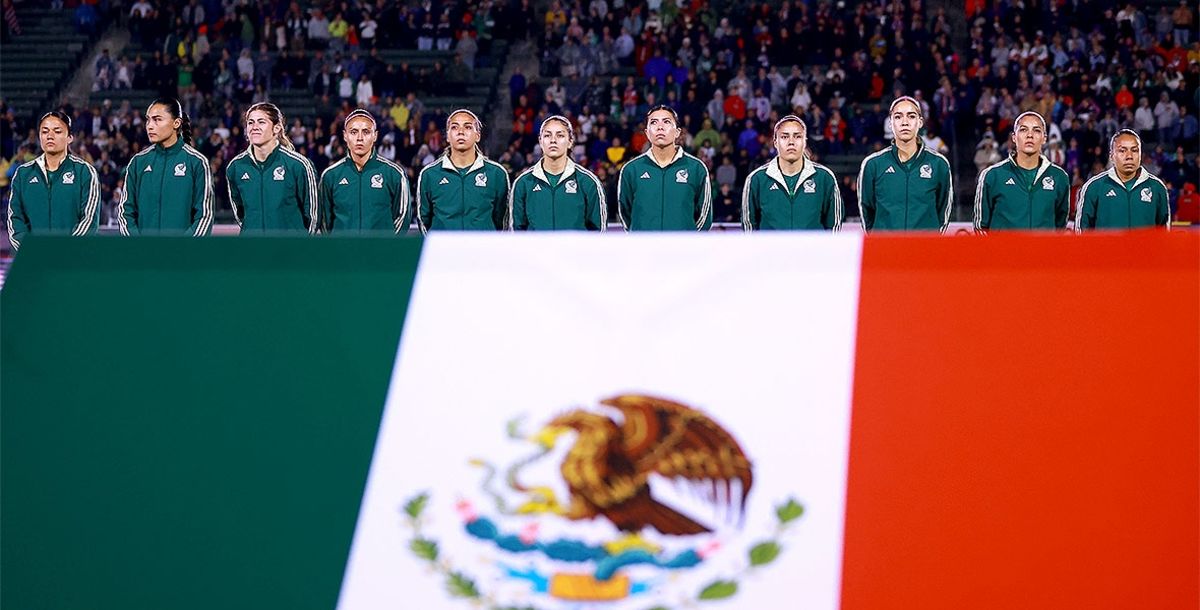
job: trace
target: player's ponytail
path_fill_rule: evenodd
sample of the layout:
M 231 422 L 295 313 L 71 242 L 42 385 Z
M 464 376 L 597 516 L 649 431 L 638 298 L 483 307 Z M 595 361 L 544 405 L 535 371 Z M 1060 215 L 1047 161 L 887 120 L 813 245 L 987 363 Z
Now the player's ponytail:
M 161 97 L 154 100 L 147 108 L 147 114 L 149 114 L 149 109 L 155 105 L 160 105 L 167 109 L 167 112 L 174 118 L 180 119 L 181 125 L 177 133 L 179 137 L 187 145 L 194 146 L 192 123 L 186 112 L 183 111 L 181 104 L 178 99 L 169 97 Z

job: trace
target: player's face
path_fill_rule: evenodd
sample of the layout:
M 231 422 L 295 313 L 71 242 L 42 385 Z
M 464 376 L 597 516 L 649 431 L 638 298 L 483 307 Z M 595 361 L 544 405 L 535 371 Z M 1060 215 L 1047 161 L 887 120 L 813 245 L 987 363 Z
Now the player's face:
M 265 111 L 259 110 L 254 110 L 249 115 L 246 122 L 247 135 L 251 144 L 257 146 L 261 146 L 266 144 L 276 137 L 281 129 L 279 125 L 273 122 L 270 117 Z
M 795 163 L 803 157 L 806 146 L 806 136 L 800 124 L 794 121 L 787 121 L 778 128 L 775 135 L 775 145 L 781 159 L 789 163 Z
M 566 155 L 570 146 L 570 136 L 566 126 L 559 120 L 545 122 L 539 135 L 539 141 L 545 157 L 556 161 Z
M 166 105 L 156 104 L 150 107 L 146 115 L 145 128 L 149 141 L 153 144 L 161 143 L 169 139 L 178 130 L 182 123 L 181 119 L 173 118 L 168 111 Z
M 476 119 L 467 113 L 460 112 L 451 116 L 448 123 L 448 138 L 453 151 L 463 153 L 471 150 L 480 142 L 481 135 Z
M 672 114 L 668 110 L 660 109 L 650 114 L 647 121 L 646 134 L 654 147 L 666 147 L 675 143 L 679 135 L 679 129 Z
M 897 104 L 892 111 L 891 118 L 894 133 L 897 141 L 908 143 L 914 140 L 923 124 L 918 107 L 913 103 L 906 100 Z
M 46 154 L 57 155 L 63 153 L 73 139 L 66 124 L 59 118 L 52 116 L 42 121 L 39 131 L 39 139 L 41 148 Z
M 1119 173 L 1125 176 L 1130 176 L 1138 171 L 1141 166 L 1141 151 L 1137 138 L 1130 134 L 1123 134 L 1117 137 L 1113 145 L 1112 160 Z
M 1040 120 L 1034 116 L 1030 115 L 1022 118 L 1014 128 L 1013 138 L 1016 149 L 1021 153 L 1027 155 L 1039 154 L 1046 140 L 1045 130 Z
M 364 157 L 370 154 L 373 149 L 377 135 L 373 122 L 365 117 L 359 116 L 347 121 L 344 131 L 344 138 L 353 155 L 359 157 Z

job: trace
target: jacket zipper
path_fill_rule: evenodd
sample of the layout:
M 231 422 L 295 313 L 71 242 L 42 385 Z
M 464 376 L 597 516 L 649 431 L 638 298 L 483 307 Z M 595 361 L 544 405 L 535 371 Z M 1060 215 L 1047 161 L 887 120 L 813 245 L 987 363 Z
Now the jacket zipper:
M 261 225 L 264 232 L 267 230 L 265 219 L 267 211 L 265 196 L 265 183 L 264 166 L 258 166 L 260 178 L 260 200 L 259 204 L 261 209 L 260 214 Z M 253 156 L 253 152 L 251 152 L 251 156 Z M 245 210 L 243 210 L 243 214 L 245 214 Z M 259 165 L 256 162 L 255 165 Z
M 53 210 L 54 204 L 52 188 L 53 182 L 48 165 L 44 177 L 46 182 L 47 194 L 47 219 L 49 227 L 53 228 Z
M 460 171 L 457 171 L 457 166 L 455 173 L 457 174 L 460 181 L 460 204 L 461 210 L 460 221 L 461 229 L 466 230 L 467 211 L 465 191 L 466 193 L 466 176 L 470 173 L 469 171 L 465 174 Z
M 163 166 L 164 169 L 159 173 L 160 177 L 160 184 L 158 200 L 158 228 L 160 232 L 162 229 L 162 202 L 165 183 L 165 162 Z M 166 153 L 162 151 L 159 151 L 160 159 L 165 160 Z

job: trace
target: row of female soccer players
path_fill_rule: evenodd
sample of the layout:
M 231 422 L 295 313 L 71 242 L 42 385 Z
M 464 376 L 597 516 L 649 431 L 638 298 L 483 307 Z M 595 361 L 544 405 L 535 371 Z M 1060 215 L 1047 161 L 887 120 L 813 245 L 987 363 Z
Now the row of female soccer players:
M 446 119 L 447 152 L 418 173 L 415 206 L 405 168 L 374 153 L 378 127 L 370 112 L 355 109 L 344 121 L 342 135 L 349 153 L 317 176 L 310 162 L 296 151 L 284 133 L 284 116 L 272 103 L 257 103 L 244 113 L 249 149 L 234 157 L 226 167 L 229 201 L 243 233 L 302 231 L 313 233 L 406 233 L 413 212 L 420 230 L 606 230 L 606 191 L 598 178 L 570 158 L 575 129 L 566 116 L 546 118 L 538 136 L 544 156 L 510 182 L 508 171 L 479 152 L 482 123 L 471 110 L 457 109 Z M 125 171 L 125 193 L 117 208 L 121 234 L 164 233 L 210 234 L 214 215 L 212 176 L 207 159 L 191 146 L 191 122 L 176 99 L 158 99 L 147 108 L 145 127 L 151 146 L 134 155 Z M 947 158 L 921 144 L 919 133 L 924 121 L 917 100 L 901 96 L 888 108 L 895 139 L 892 145 L 863 159 L 858 177 L 859 211 L 864 230 L 945 230 L 953 204 L 953 180 Z M 618 182 L 618 216 L 626 231 L 707 230 L 712 224 L 711 185 L 706 165 L 677 145 L 680 133 L 674 109 L 657 105 L 645 118 L 650 148 L 621 167 Z M 790 114 L 776 123 L 773 136 L 777 156 L 748 175 L 742 193 L 742 219 L 745 230 L 838 230 L 845 215 L 834 172 L 807 158 L 805 122 Z M 95 169 L 70 152 L 70 118 L 53 111 L 38 121 L 42 156 L 17 168 L 10 198 L 10 239 L 16 249 L 28 232 L 66 232 L 81 236 L 96 229 L 99 192 Z M 1017 118 L 1012 133 L 1013 155 L 979 173 L 974 212 L 975 229 L 1064 229 L 1069 211 L 1070 182 L 1065 171 L 1041 155 L 1047 128 L 1042 116 L 1029 111 Z M 1111 168 L 1087 181 L 1080 192 L 1075 230 L 1169 225 L 1168 194 L 1163 182 L 1141 167 L 1141 141 L 1133 130 L 1121 130 L 1110 141 Z

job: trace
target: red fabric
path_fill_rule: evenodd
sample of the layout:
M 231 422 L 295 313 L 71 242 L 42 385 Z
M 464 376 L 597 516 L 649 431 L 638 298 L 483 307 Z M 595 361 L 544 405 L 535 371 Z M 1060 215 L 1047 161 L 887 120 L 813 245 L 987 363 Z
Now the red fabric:
M 1199 608 L 1200 604 L 1200 320 L 1200 232 L 1146 231 L 1082 236 L 994 235 L 980 239 L 868 236 L 864 244 L 853 401 L 841 606 L 845 610 L 923 609 Z

